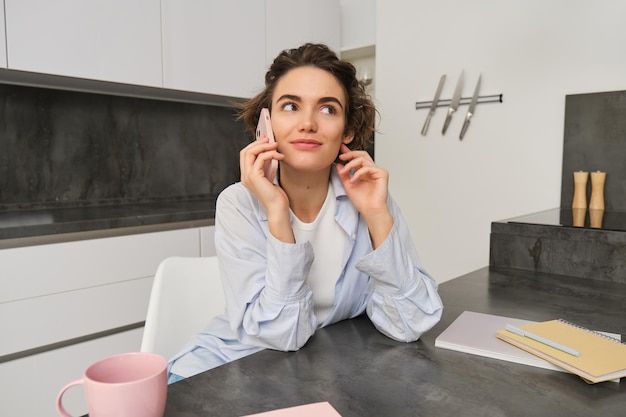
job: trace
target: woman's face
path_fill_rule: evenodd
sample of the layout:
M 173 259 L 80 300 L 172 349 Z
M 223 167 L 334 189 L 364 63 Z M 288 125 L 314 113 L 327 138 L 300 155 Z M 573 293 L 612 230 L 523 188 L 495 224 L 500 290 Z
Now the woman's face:
M 276 84 L 272 99 L 272 109 L 271 113 L 272 125 L 279 152 L 286 156 L 280 163 L 292 169 L 312 172 L 326 170 L 337 158 L 341 144 L 350 142 L 353 138 L 352 134 L 344 135 L 345 124 L 346 98 L 342 86 L 334 76 L 326 71 L 312 66 L 294 68 L 280 78 Z

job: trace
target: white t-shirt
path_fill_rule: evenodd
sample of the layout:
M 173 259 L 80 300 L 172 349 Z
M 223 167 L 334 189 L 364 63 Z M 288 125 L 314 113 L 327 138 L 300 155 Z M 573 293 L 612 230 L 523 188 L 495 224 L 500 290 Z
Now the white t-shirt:
M 335 286 L 341 272 L 343 251 L 345 244 L 346 234 L 335 220 L 336 204 L 335 194 L 331 183 L 329 182 L 328 192 L 324 203 L 315 220 L 309 224 L 303 222 L 291 213 L 293 233 L 297 243 L 310 242 L 314 249 L 315 257 L 309 275 L 305 281 L 313 292 L 314 311 L 320 326 L 333 309 L 335 297 Z

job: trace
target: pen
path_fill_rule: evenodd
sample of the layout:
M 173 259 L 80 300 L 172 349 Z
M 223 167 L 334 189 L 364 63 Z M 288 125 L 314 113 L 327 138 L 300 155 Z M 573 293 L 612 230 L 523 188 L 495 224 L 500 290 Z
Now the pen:
M 572 355 L 578 357 L 580 356 L 580 353 L 574 349 L 535 334 L 514 326 L 507 324 L 505 329 L 520 336 L 527 337 L 531 339 L 564 352 Z

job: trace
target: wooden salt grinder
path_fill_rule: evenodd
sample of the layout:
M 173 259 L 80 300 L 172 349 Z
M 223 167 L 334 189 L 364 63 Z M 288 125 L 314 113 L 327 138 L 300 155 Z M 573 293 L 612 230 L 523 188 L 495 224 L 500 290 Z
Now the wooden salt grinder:
M 572 208 L 587 209 L 587 200 L 586 196 L 587 184 L 589 173 L 584 171 L 578 171 L 574 173 L 574 193 L 573 197 Z
M 574 172 L 574 192 L 572 206 L 573 226 L 578 227 L 584 227 L 587 205 L 587 198 L 586 196 L 587 184 L 589 173 L 585 171 Z

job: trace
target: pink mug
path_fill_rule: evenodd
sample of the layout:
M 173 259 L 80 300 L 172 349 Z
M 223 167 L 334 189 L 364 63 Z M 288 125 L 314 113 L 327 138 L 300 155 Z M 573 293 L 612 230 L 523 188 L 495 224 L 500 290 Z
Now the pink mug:
M 162 417 L 164 413 L 167 392 L 166 359 L 157 354 L 144 352 L 134 352 L 119 354 L 105 358 L 91 365 L 86 369 L 83 378 L 71 382 L 61 389 L 57 397 L 56 408 L 60 415 L 64 417 L 72 417 L 63 409 L 62 398 L 66 390 L 75 385 L 84 385 L 86 395 L 89 417 Z

